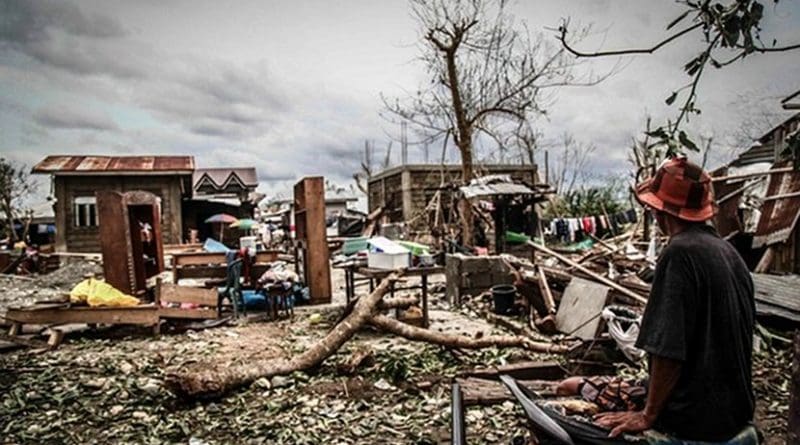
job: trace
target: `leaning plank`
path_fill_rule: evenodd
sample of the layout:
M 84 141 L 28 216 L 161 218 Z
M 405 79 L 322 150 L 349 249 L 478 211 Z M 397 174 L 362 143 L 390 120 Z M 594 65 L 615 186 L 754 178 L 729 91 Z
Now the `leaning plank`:
M 236 388 L 247 385 L 260 378 L 289 374 L 295 371 L 308 369 L 317 366 L 332 355 L 366 323 L 376 308 L 378 303 L 394 281 L 402 275 L 402 271 L 391 273 L 370 295 L 359 298 L 351 313 L 333 328 L 327 335 L 304 352 L 289 359 L 284 358 L 276 359 L 250 361 L 244 364 L 216 370 L 211 367 L 203 367 L 196 370 L 178 370 L 168 373 L 165 382 L 166 386 L 177 395 L 186 398 L 209 398 L 218 397 Z
M 603 284 L 616 290 L 622 294 L 629 297 L 638 302 L 643 304 L 647 304 L 647 299 L 636 293 L 592 271 L 564 256 L 546 247 L 537 244 L 529 240 L 527 244 L 537 250 L 555 258 L 564 263 L 588 275 L 593 279 Z
M 565 353 L 570 350 L 570 346 L 540 342 L 536 342 L 521 336 L 501 335 L 476 338 L 439 332 L 413 326 L 403 323 L 383 315 L 374 315 L 369 322 L 377 328 L 412 341 L 422 341 L 447 347 L 461 349 L 479 349 L 489 347 L 518 347 L 532 352 L 549 353 Z
M 609 287 L 591 281 L 575 277 L 566 288 L 562 297 L 555 320 L 556 327 L 560 332 L 586 340 L 594 339 L 599 333 L 602 320 L 600 316 L 603 309 L 609 302 Z

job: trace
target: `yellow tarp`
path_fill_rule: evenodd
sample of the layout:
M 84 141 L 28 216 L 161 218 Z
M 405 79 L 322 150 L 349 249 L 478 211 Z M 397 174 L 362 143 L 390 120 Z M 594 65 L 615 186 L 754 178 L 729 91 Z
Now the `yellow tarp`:
M 85 302 L 90 306 L 95 307 L 99 306 L 118 307 L 127 307 L 139 305 L 140 301 L 137 298 L 123 293 L 104 281 L 89 278 L 77 284 L 70 292 L 70 301 L 73 303 L 80 303 Z

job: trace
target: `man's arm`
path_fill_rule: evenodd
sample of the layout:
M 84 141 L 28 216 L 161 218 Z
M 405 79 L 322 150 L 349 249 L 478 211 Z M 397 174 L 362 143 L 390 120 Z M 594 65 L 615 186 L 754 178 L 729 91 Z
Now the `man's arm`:
M 682 365 L 680 361 L 653 355 L 651 361 L 650 378 L 646 405 L 643 411 L 608 413 L 599 414 L 596 418 L 598 424 L 607 428 L 611 428 L 610 437 L 616 437 L 625 432 L 639 432 L 651 428 L 678 381 Z

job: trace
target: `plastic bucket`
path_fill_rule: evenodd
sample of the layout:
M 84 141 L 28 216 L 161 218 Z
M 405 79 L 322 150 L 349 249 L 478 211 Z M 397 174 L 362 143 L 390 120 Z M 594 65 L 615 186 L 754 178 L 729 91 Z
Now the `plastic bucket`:
M 494 313 L 503 315 L 509 313 L 513 308 L 517 290 L 514 285 L 503 284 L 499 285 L 496 285 L 491 288 L 494 304 Z

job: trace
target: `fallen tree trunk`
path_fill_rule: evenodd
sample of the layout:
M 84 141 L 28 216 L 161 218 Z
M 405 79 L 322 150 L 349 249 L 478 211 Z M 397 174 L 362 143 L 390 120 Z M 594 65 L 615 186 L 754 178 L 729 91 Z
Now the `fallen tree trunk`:
M 211 398 L 218 397 L 234 389 L 251 383 L 260 378 L 289 374 L 293 372 L 313 368 L 331 356 L 367 322 L 383 296 L 389 289 L 390 284 L 402 275 L 402 271 L 393 273 L 383 280 L 377 288 L 369 295 L 358 299 L 351 313 L 331 330 L 327 335 L 304 352 L 289 359 L 284 358 L 255 361 L 222 369 L 205 369 L 168 373 L 164 385 L 178 395 L 185 398 Z
M 414 305 L 418 305 L 420 301 L 418 297 L 414 296 L 408 297 L 400 297 L 388 298 L 379 302 L 378 308 L 383 310 L 386 309 L 395 309 L 400 308 L 404 309 Z
M 536 342 L 521 336 L 489 336 L 478 338 L 473 338 L 460 335 L 449 334 L 416 327 L 398 321 L 382 315 L 374 315 L 369 322 L 374 326 L 385 331 L 413 341 L 422 341 L 447 347 L 462 349 L 477 349 L 489 347 L 518 347 L 529 351 L 543 353 L 567 353 L 571 348 L 566 345 L 558 345 L 540 342 Z

